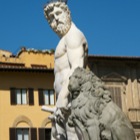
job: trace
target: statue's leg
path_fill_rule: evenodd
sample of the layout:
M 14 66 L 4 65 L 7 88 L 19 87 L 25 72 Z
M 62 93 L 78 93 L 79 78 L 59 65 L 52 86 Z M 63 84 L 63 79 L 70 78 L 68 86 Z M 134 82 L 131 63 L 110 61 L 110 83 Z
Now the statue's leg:
M 82 136 L 82 140 L 90 140 L 89 137 L 89 136 L 84 125 L 77 119 L 73 119 L 73 121 L 76 128 L 77 126 L 77 130 L 78 128 L 80 132 L 81 132 Z M 80 140 L 80 138 L 81 136 L 78 136 L 79 140 Z M 79 134 L 80 134 L 80 133 L 79 132 Z
M 51 136 L 51 140 L 67 140 L 67 136 L 64 125 L 56 122 L 57 121 L 52 121 L 52 125 Z
M 52 125 L 51 136 L 51 140 L 67 140 L 67 136 L 65 128 L 65 123 L 56 112 L 50 116 L 49 117 L 50 121 L 51 119 Z
M 58 122 L 60 123 L 56 123 L 57 135 L 57 139 L 60 140 L 67 140 L 67 135 L 66 131 L 65 122 Z
M 57 137 L 56 139 L 57 135 L 57 132 L 55 123 L 55 119 L 51 119 L 52 123 L 51 134 L 51 140 L 57 140 Z
M 80 138 L 81 139 L 78 139 L 78 137 L 74 127 L 70 127 L 67 122 L 66 124 L 67 138 L 68 140 L 84 140 Z
M 87 129 L 89 137 L 90 140 L 100 140 L 100 132 L 99 125 L 99 121 L 95 119 L 90 119 L 92 120 L 87 120 Z
M 107 140 L 117 140 L 117 138 L 113 138 L 112 135 L 111 131 L 108 129 L 106 129 L 102 131 L 101 134 L 101 138 L 104 140 L 104 139 Z M 120 140 L 120 139 L 119 138 L 119 140 Z M 124 140 L 124 139 L 123 138 L 123 140 Z
M 113 124 L 111 128 L 112 133 L 113 137 L 113 140 L 115 139 L 116 140 L 120 139 L 118 140 L 125 140 L 123 139 L 128 140 L 135 140 L 135 134 L 132 127 L 131 129 L 129 126 L 129 124 L 127 125 L 128 124 L 124 124 L 124 122 L 119 122 L 115 121 L 117 122 Z

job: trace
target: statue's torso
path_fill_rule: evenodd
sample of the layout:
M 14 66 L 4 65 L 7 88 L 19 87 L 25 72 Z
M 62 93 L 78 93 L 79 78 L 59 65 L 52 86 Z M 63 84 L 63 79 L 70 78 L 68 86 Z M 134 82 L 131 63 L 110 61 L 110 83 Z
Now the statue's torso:
M 54 88 L 57 95 L 58 95 L 63 85 L 63 84 L 68 77 L 70 71 L 72 66 L 71 65 L 70 63 L 72 63 L 76 60 L 74 58 L 78 56 L 79 58 L 78 54 L 74 55 L 72 55 L 76 53 L 74 52 L 78 50 L 77 49 L 82 47 L 82 52 L 76 52 L 79 53 L 86 53 L 83 49 L 83 43 L 86 42 L 86 39 L 81 31 L 72 23 L 71 27 L 67 34 L 62 37 L 56 48 L 55 55 L 55 62 L 54 71 L 55 77 Z M 78 66 L 80 66 L 80 63 L 75 64 Z M 83 55 L 83 62 L 85 56 Z
M 63 83 L 65 80 L 70 70 L 70 68 L 67 55 L 67 47 L 65 43 L 64 38 L 62 38 L 59 43 L 56 49 L 55 54 L 55 64 L 54 71 L 55 77 L 54 88 L 57 95 L 60 91 L 62 87 Z

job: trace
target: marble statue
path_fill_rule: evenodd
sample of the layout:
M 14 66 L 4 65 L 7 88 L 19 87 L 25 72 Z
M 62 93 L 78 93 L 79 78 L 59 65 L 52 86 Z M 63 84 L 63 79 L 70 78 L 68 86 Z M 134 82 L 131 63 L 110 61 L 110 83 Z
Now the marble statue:
M 71 100 L 71 113 L 68 119 L 68 124 L 73 127 L 73 126 L 78 129 L 79 129 L 81 133 L 77 133 L 79 140 L 81 139 L 81 134 L 83 138 L 83 140 L 135 140 L 135 136 L 132 125 L 131 124 L 129 120 L 124 114 L 121 110 L 111 99 L 110 93 L 105 87 L 102 81 L 90 71 L 84 69 L 79 67 L 74 72 L 70 78 L 70 80 L 68 88 L 70 92 Z
M 132 125 L 128 119 L 117 105 L 113 102 L 111 98 L 110 93 L 105 87 L 102 81 L 93 74 L 92 72 L 85 69 L 87 64 L 88 46 L 87 41 L 84 35 L 76 26 L 72 21 L 70 11 L 67 5 L 67 0 L 56 0 L 48 3 L 44 8 L 44 14 L 49 24 L 53 30 L 60 38 L 60 40 L 56 48 L 55 53 L 55 58 L 54 73 L 55 75 L 54 88 L 56 95 L 56 108 L 50 108 L 43 105 L 42 109 L 52 113 L 49 117 L 52 122 L 52 133 L 51 140 L 135 140 L 135 137 Z
M 50 117 L 52 121 L 53 125 L 52 130 L 52 140 L 76 140 L 78 139 L 74 128 L 69 127 L 67 124 L 68 117 L 70 113 L 70 101 L 69 103 L 70 97 L 68 87 L 69 82 L 69 78 L 77 67 L 86 68 L 87 61 L 88 47 L 87 41 L 84 35 L 76 26 L 72 21 L 71 18 L 70 11 L 65 1 L 58 0 L 60 1 L 53 1 L 47 4 L 44 8 L 44 13 L 47 20 L 49 24 L 55 33 L 60 37 L 60 41 L 57 46 L 55 52 L 55 59 L 54 72 L 55 76 L 54 87 L 57 98 L 56 103 L 56 107 L 54 110 L 50 108 L 44 107 L 43 108 L 43 109 L 53 113 Z

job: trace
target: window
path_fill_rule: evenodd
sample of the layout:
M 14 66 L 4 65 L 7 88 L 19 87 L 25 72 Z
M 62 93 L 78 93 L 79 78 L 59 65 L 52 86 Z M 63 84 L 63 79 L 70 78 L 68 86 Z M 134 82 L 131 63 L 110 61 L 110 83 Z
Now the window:
M 29 129 L 24 129 L 26 128 L 22 129 L 17 129 L 16 134 L 16 136 L 17 140 L 29 140 Z
M 16 89 L 16 100 L 17 104 L 27 104 L 28 100 L 27 102 L 28 99 L 27 98 L 27 90 L 25 89 Z
M 51 129 L 49 128 L 39 128 L 39 132 L 38 130 L 39 134 L 39 140 L 51 140 Z
M 9 140 L 37 140 L 37 133 L 36 128 L 29 128 L 31 129 L 27 128 L 10 128 L 9 132 L 10 130 Z
M 52 90 L 45 90 L 43 91 L 44 95 L 44 101 L 45 105 L 50 105 L 48 104 L 53 105 L 54 105 L 54 91 Z
M 49 90 L 39 89 L 38 91 L 39 101 L 39 105 L 54 105 L 55 103 L 55 99 L 54 90 L 50 90 L 49 88 Z
M 29 88 L 30 89 L 22 89 L 12 88 L 10 89 L 11 93 L 10 91 L 11 99 L 11 105 L 27 105 L 25 104 L 33 105 L 34 103 L 33 89 Z

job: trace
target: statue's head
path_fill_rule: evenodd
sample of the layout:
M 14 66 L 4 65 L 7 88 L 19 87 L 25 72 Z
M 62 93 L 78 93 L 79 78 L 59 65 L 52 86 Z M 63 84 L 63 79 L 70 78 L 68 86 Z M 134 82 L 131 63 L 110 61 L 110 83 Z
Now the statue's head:
M 53 30 L 61 37 L 65 35 L 68 31 L 70 29 L 71 23 L 71 18 L 69 9 L 66 3 L 67 2 L 61 1 L 53 1 L 49 3 L 44 7 L 44 12 L 45 16 L 48 21 L 48 22 Z

